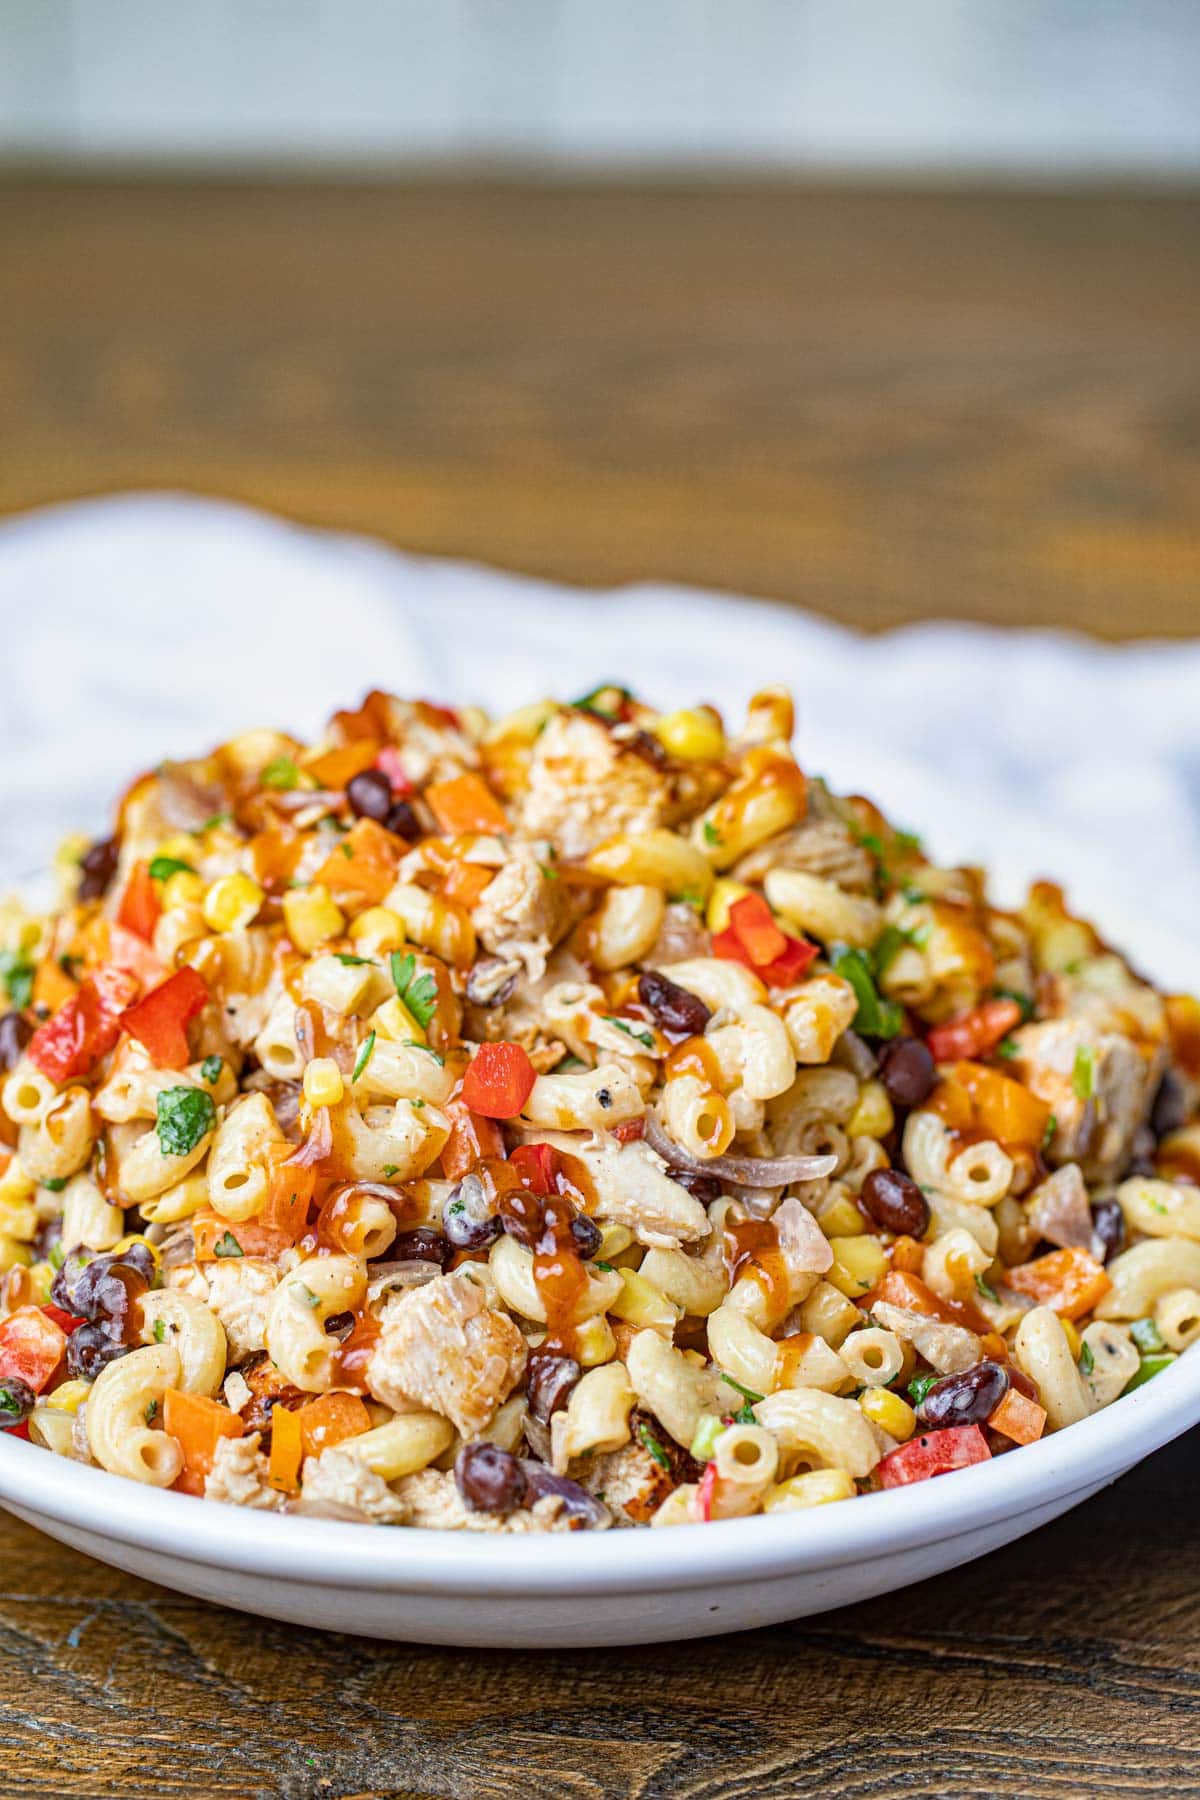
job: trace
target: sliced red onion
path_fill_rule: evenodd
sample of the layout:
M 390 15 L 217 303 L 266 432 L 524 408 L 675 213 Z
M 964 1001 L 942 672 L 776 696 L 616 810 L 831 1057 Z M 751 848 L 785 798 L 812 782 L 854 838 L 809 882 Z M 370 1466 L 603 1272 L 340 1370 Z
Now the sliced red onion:
M 861 1037 L 850 1028 L 843 1033 L 839 1045 L 844 1054 L 844 1060 L 856 1076 L 863 1081 L 871 1079 L 877 1073 L 878 1059 L 874 1053 Z
M 368 1284 L 367 1295 L 368 1304 L 372 1303 L 390 1290 L 412 1288 L 425 1284 L 441 1275 L 441 1270 L 437 1264 L 426 1260 L 399 1260 L 371 1264 L 372 1277 Z
M 285 1166 L 309 1166 L 319 1162 L 328 1156 L 332 1149 L 332 1131 L 329 1107 L 318 1107 L 314 1112 L 308 1136 L 298 1149 L 286 1160 Z
M 798 1155 L 764 1158 L 741 1156 L 718 1156 L 703 1160 L 693 1158 L 667 1135 L 654 1113 L 648 1110 L 646 1114 L 646 1140 L 654 1150 L 671 1164 L 696 1173 L 710 1174 L 728 1183 L 755 1188 L 782 1188 L 796 1183 L 821 1179 L 833 1173 L 837 1166 L 837 1157 L 833 1155 Z
M 567 1477 L 556 1475 L 543 1464 L 532 1459 L 521 1458 L 520 1465 L 526 1484 L 523 1504 L 530 1507 L 538 1500 L 551 1495 L 561 1499 L 569 1516 L 585 1527 L 596 1528 L 607 1526 L 612 1522 L 608 1508 L 576 1482 Z

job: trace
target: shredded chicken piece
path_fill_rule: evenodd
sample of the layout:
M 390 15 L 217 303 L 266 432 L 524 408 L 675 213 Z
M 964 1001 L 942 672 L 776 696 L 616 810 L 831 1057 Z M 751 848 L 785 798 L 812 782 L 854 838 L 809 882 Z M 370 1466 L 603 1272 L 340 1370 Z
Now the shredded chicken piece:
M 545 874 L 545 860 L 540 861 L 532 845 L 514 844 L 512 852 L 482 894 L 471 918 L 480 940 L 489 951 L 507 958 L 519 959 L 532 979 L 537 981 L 544 972 L 549 952 L 570 923 L 570 908 L 562 882 Z M 548 846 L 545 855 L 553 854 Z
M 385 1310 L 381 1335 L 367 1366 L 366 1377 L 370 1394 L 383 1403 L 404 1411 L 414 1400 L 449 1418 L 465 1439 L 479 1434 L 522 1376 L 526 1361 L 526 1344 L 516 1324 L 506 1313 L 489 1308 L 484 1288 L 465 1274 L 450 1274 L 398 1296 Z
M 868 851 L 853 838 L 848 828 L 837 819 L 809 817 L 800 825 L 754 848 L 738 861 L 731 873 L 736 880 L 751 883 L 761 882 L 769 870 L 776 867 L 800 870 L 835 882 L 844 889 L 865 893 L 873 891 L 876 864 Z
M 1088 1248 L 1092 1238 L 1093 1223 L 1086 1185 L 1077 1163 L 1069 1163 L 1056 1170 L 1036 1188 L 1026 1203 L 1026 1219 L 1036 1235 L 1060 1247 Z
M 581 711 L 570 710 L 554 715 L 535 744 L 528 771 L 527 786 L 521 801 L 521 827 L 530 836 L 551 836 L 566 859 L 580 858 L 607 839 L 622 833 L 635 833 L 667 822 L 672 810 L 671 785 L 662 772 L 630 749 L 624 749 L 603 723 Z
M 792 1275 L 822 1275 L 832 1266 L 834 1258 L 829 1241 L 806 1206 L 797 1198 L 789 1197 L 780 1204 L 770 1218 L 775 1228 L 779 1250 Z
M 268 1485 L 268 1460 L 260 1451 L 261 1435 L 257 1431 L 237 1438 L 219 1438 L 215 1447 L 212 1468 L 205 1482 L 204 1498 L 223 1503 L 258 1510 L 286 1510 L 286 1498 Z
M 427 1469 L 403 1478 L 395 1484 L 395 1492 L 407 1511 L 407 1522 L 414 1526 L 447 1530 L 464 1530 L 496 1533 L 561 1532 L 575 1529 L 560 1496 L 548 1495 L 536 1501 L 532 1509 L 519 1508 L 505 1515 L 475 1511 L 466 1506 L 459 1492 L 452 1473 Z M 605 1529 L 599 1523 L 591 1529 Z
M 167 1285 L 191 1293 L 208 1305 L 222 1323 L 228 1342 L 230 1363 L 238 1363 L 264 1348 L 266 1318 L 271 1296 L 279 1280 L 280 1271 L 263 1259 L 239 1257 L 202 1265 L 191 1263 L 172 1269 L 168 1275 Z
M 303 1465 L 301 1495 L 295 1510 L 313 1516 L 350 1521 L 386 1524 L 404 1524 L 409 1522 L 408 1508 L 378 1475 L 362 1461 L 336 1445 L 322 1451 L 318 1457 L 306 1457 Z
M 622 1144 L 610 1136 L 598 1134 L 585 1137 L 573 1133 L 538 1131 L 535 1137 L 582 1159 L 596 1191 L 595 1217 L 628 1226 L 644 1246 L 674 1249 L 706 1237 L 711 1227 L 704 1207 L 694 1196 L 668 1175 L 666 1162 L 641 1139 Z
M 1129 1159 L 1135 1134 L 1145 1122 L 1166 1058 L 1161 1045 L 1145 1044 L 1113 1032 L 1098 1031 L 1078 1019 L 1058 1019 L 1026 1025 L 1013 1035 L 1020 1054 L 1013 1071 L 1052 1109 L 1056 1128 L 1047 1156 L 1056 1165 L 1077 1161 L 1087 1181 L 1104 1181 L 1120 1174 Z

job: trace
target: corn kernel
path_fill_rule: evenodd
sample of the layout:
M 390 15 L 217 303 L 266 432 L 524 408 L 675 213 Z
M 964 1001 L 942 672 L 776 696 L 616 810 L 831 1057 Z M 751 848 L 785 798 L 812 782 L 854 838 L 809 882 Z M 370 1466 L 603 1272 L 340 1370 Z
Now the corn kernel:
M 52 1286 L 56 1271 L 48 1261 L 42 1260 L 31 1264 L 28 1269 L 29 1285 L 27 1303 L 42 1306 L 50 1304 L 52 1297 Z
M 825 1236 L 831 1239 L 837 1237 L 852 1237 L 862 1235 L 867 1231 L 867 1224 L 861 1212 L 850 1195 L 842 1193 L 823 1207 L 818 1216 L 818 1223 Z
M 604 1314 L 596 1314 L 575 1326 L 572 1332 L 575 1359 L 586 1369 L 609 1362 L 615 1356 L 617 1347 L 615 1337 Z
M 711 932 L 718 932 L 728 928 L 730 909 L 735 902 L 751 891 L 747 885 L 728 878 L 719 878 L 714 885 L 706 908 L 705 922 Z
M 28 1267 L 33 1261 L 32 1251 L 29 1245 L 0 1232 L 0 1273 L 18 1266 Z
M 854 1300 L 866 1293 L 882 1278 L 887 1266 L 886 1254 L 881 1243 L 873 1235 L 835 1237 L 829 1240 L 835 1261 L 825 1277 L 848 1298 Z
M 1071 1320 L 1060 1317 L 1060 1323 L 1068 1342 L 1073 1360 L 1078 1361 L 1081 1352 L 1082 1342 L 1080 1335 L 1075 1325 Z
M 352 941 L 361 948 L 379 954 L 403 947 L 405 939 L 404 924 L 395 912 L 383 906 L 372 906 L 361 913 L 349 926 L 349 935 Z
M 155 858 L 165 858 L 186 863 L 190 866 L 194 863 L 197 851 L 197 839 L 189 833 L 178 832 L 159 842 L 154 853 Z
M 859 1404 L 863 1413 L 870 1421 L 899 1442 L 907 1441 L 916 1428 L 916 1415 L 914 1410 L 901 1395 L 880 1387 L 867 1387 L 859 1397 Z
M 0 1202 L 12 1204 L 25 1201 L 32 1197 L 36 1190 L 37 1185 L 34 1179 L 26 1173 L 18 1156 L 14 1155 L 0 1177 Z
M 612 1264 L 618 1256 L 628 1251 L 634 1244 L 634 1234 L 628 1226 L 611 1221 L 598 1222 L 601 1235 L 601 1241 L 595 1253 L 595 1258 Z
M 202 877 L 191 871 L 176 871 L 162 885 L 161 896 L 163 909 L 168 911 L 203 903 L 206 892 L 206 885 Z
M 52 1392 L 41 1396 L 40 1404 L 73 1415 L 77 1412 L 79 1407 L 87 1398 L 90 1391 L 90 1383 L 80 1379 L 71 1379 L 62 1383 Z
M 725 747 L 725 739 L 719 718 L 710 708 L 684 708 L 660 717 L 652 727 L 653 733 L 671 755 L 683 761 L 709 761 L 721 756 Z
M 846 1126 L 847 1135 L 852 1138 L 863 1136 L 883 1138 L 892 1130 L 895 1120 L 892 1104 L 882 1083 L 875 1078 L 866 1082 L 861 1089 L 855 1109 Z
M 262 888 L 247 875 L 237 873 L 217 879 L 209 888 L 203 903 L 204 919 L 211 929 L 220 932 L 229 932 L 245 928 L 253 921 L 265 897 Z
M 426 1033 L 397 996 L 393 996 L 376 1009 L 370 1020 L 371 1026 L 390 1041 L 403 1043 L 414 1042 L 423 1046 L 426 1042 Z
M 319 884 L 308 888 L 290 890 L 284 897 L 282 905 L 285 925 L 289 936 L 297 949 L 309 953 L 342 933 L 345 922 L 341 909 L 332 901 L 326 888 Z
M 310 1061 L 305 1070 L 303 1086 L 306 1101 L 314 1107 L 339 1105 L 344 1095 L 344 1083 L 341 1071 L 332 1058 L 318 1057 Z
M 638 1272 L 628 1268 L 619 1269 L 623 1289 L 609 1307 L 610 1315 L 636 1325 L 673 1332 L 680 1316 L 678 1309 L 662 1292 Z
M 773 1485 L 762 1502 L 763 1512 L 799 1510 L 852 1498 L 856 1492 L 855 1483 L 847 1473 L 838 1469 L 809 1471 Z

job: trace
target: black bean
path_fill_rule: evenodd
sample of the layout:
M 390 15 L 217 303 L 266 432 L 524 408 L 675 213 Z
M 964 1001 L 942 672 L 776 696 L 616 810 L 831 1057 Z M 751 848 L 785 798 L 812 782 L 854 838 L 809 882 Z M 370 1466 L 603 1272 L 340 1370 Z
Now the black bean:
M 494 1513 L 508 1512 L 519 1503 L 525 1489 L 525 1478 L 517 1458 L 500 1447 L 484 1442 L 465 1445 L 457 1456 L 454 1467 L 455 1482 L 465 1503 L 472 1510 Z
M 503 1228 L 501 1220 L 491 1210 L 492 1202 L 483 1184 L 477 1176 L 469 1175 L 458 1183 L 445 1202 L 442 1217 L 443 1230 L 449 1243 L 459 1249 L 479 1249 L 488 1245 L 501 1235 Z
M 891 1232 L 921 1239 L 930 1225 L 930 1208 L 918 1184 L 907 1175 L 895 1169 L 877 1169 L 870 1172 L 864 1180 L 860 1196 L 862 1206 L 874 1223 Z
M 384 822 L 388 830 L 409 842 L 413 842 L 421 836 L 421 824 L 412 806 L 406 800 L 399 800 L 390 808 Z
M 32 1389 L 19 1377 L 11 1376 L 0 1380 L 0 1429 L 9 1429 L 23 1423 L 33 1409 L 36 1397 Z
M 958 1427 L 985 1423 L 1007 1392 L 1010 1384 L 1009 1372 L 1002 1364 L 985 1361 L 961 1372 L 945 1376 L 928 1388 L 917 1409 L 917 1416 L 923 1425 L 936 1428 Z
M 581 1377 L 582 1368 L 574 1358 L 559 1354 L 536 1352 L 530 1357 L 527 1386 L 527 1399 L 531 1414 L 543 1423 L 548 1423 L 553 1413 L 566 1406 L 571 1392 Z
M 1124 1244 L 1126 1231 L 1123 1211 L 1117 1199 L 1098 1200 L 1092 1207 L 1093 1230 L 1090 1247 L 1093 1257 L 1101 1263 L 1105 1263 L 1120 1252 Z
M 683 1187 L 705 1206 L 721 1198 L 723 1191 L 719 1178 L 706 1172 L 676 1167 L 670 1167 L 667 1172 L 670 1178 Z
M 439 1232 L 426 1227 L 420 1227 L 400 1233 L 388 1249 L 387 1254 L 388 1261 L 423 1261 L 433 1263 L 444 1269 L 450 1258 L 453 1248 Z
M 81 877 L 77 897 L 82 901 L 97 899 L 105 893 L 116 872 L 119 852 L 115 838 L 109 838 L 95 841 L 80 859 Z
M 918 1106 L 926 1099 L 934 1084 L 936 1073 L 934 1058 L 926 1045 L 915 1037 L 901 1036 L 892 1040 L 881 1049 L 879 1059 L 879 1074 L 889 1098 L 897 1105 L 906 1109 Z
M 86 1251 L 72 1251 L 64 1260 L 52 1283 L 51 1296 L 53 1302 L 75 1315 L 102 1325 L 107 1335 L 116 1340 L 123 1336 L 132 1304 L 146 1291 L 153 1269 L 152 1257 L 144 1246 L 134 1245 L 121 1256 L 105 1255 L 90 1256 Z
M 380 769 L 368 768 L 353 777 L 347 785 L 346 794 L 351 810 L 359 817 L 366 817 L 378 823 L 384 823 L 393 804 L 393 790 L 388 778 Z
M 129 1352 L 135 1346 L 127 1345 L 109 1335 L 101 1324 L 86 1322 L 75 1328 L 68 1338 L 66 1357 L 68 1369 L 72 1375 L 89 1381 L 94 1380 L 104 1366 Z
M 0 1019 L 0 1068 L 7 1071 L 15 1068 L 32 1036 L 34 1028 L 16 1010 L 5 1013 Z
M 701 999 L 657 971 L 647 970 L 638 977 L 638 998 L 652 1013 L 657 1024 L 666 1032 L 683 1035 L 698 1035 L 703 1033 L 712 1016 L 710 1010 Z
M 1188 1115 L 1187 1095 L 1183 1082 L 1174 1070 L 1168 1069 L 1163 1075 L 1155 1095 L 1150 1114 L 1150 1124 L 1156 1139 L 1160 1139 L 1180 1129 L 1187 1123 Z
M 570 1230 L 575 1249 L 579 1256 L 585 1260 L 595 1256 L 602 1242 L 602 1232 L 593 1220 L 585 1215 L 580 1215 L 571 1221 Z

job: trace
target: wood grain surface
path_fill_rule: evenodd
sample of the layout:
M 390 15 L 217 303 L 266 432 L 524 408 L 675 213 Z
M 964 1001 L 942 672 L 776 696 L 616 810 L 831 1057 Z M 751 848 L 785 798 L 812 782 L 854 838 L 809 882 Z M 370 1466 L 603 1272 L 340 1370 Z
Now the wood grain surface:
M 1195 195 L 901 193 L 757 188 L 392 187 L 76 185 L 0 184 L 0 510 L 138 484 L 171 484 L 238 496 L 312 521 L 373 531 L 404 544 L 596 584 L 659 575 L 798 601 L 870 627 L 932 615 L 1069 624 L 1116 637 L 1200 630 L 1200 226 Z
M 1075 625 L 1113 636 L 1200 631 L 1200 238 L 1194 197 L 453 187 L 365 188 L 70 185 L 0 184 L 0 510 L 147 482 L 233 494 L 307 520 L 374 531 L 402 543 L 598 584 L 652 574 L 770 594 L 873 627 L 933 614 Z M 893 1800 L 1133 1800 L 1200 1795 L 1200 1445 L 1193 1435 L 1065 1519 L 970 1567 L 888 1599 L 772 1631 L 645 1650 L 516 1655 L 381 1645 L 248 1619 L 123 1577 L 6 1519 L 0 1529 L 0 1800 L 37 1797 L 535 1800 Z

